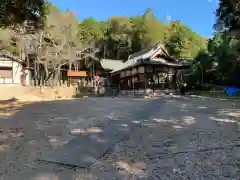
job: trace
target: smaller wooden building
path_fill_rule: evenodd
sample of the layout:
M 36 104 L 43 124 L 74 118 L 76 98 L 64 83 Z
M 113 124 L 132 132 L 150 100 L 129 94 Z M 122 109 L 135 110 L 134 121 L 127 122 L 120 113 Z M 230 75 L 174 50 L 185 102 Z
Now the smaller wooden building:
M 24 69 L 23 62 L 23 61 L 16 56 L 9 52 L 4 50 L 3 49 L 0 53 L 0 84 L 23 84 L 28 85 L 30 82 L 30 74 L 28 70 Z
M 94 80 L 97 76 L 98 77 L 104 78 L 109 76 L 113 70 L 117 68 L 123 64 L 123 62 L 119 60 L 107 59 L 91 59 L 91 66 L 88 66 L 86 62 L 87 61 L 80 60 L 75 62 L 79 64 L 77 66 L 74 64 L 71 71 L 67 71 L 67 75 L 68 79 L 74 79 L 78 80 L 85 79 L 90 79 Z M 76 67 L 78 68 L 75 68 Z
M 124 63 L 118 68 L 117 68 L 111 72 L 111 84 L 120 90 L 127 90 L 150 89 L 154 90 L 161 89 L 169 89 L 176 90 L 178 86 L 178 82 L 177 75 L 181 70 L 186 69 L 190 67 L 190 63 L 183 61 L 177 60 L 171 57 L 166 50 L 162 43 L 159 43 L 151 47 L 136 53 L 129 56 L 128 60 Z

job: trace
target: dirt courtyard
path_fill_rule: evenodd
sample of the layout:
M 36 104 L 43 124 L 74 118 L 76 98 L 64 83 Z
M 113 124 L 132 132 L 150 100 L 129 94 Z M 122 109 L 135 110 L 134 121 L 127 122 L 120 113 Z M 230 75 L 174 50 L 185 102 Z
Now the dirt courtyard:
M 197 97 L 162 97 L 154 100 L 118 98 L 90 98 L 75 100 L 65 100 L 24 103 L 13 103 L 0 106 L 0 180 L 95 180 L 132 179 L 187 180 L 191 179 L 202 180 L 237 180 L 240 176 L 240 101 L 225 100 Z M 106 126 L 109 122 L 118 120 L 123 121 L 131 121 L 140 125 L 115 145 L 92 165 L 85 169 L 38 161 L 39 157 L 58 149 L 83 133 L 92 133 L 97 125 Z M 87 143 L 83 144 L 86 149 L 90 148 Z

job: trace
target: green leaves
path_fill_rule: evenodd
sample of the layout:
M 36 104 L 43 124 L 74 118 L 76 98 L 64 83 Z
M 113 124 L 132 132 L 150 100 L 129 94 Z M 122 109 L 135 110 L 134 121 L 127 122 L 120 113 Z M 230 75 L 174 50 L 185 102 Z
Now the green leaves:
M 182 58 L 193 59 L 197 56 L 198 52 L 207 48 L 207 40 L 195 33 L 189 28 L 179 22 L 173 22 L 169 24 L 165 24 L 157 19 L 152 10 L 148 8 L 143 15 L 133 17 L 129 17 L 115 16 L 111 18 L 105 22 L 99 22 L 93 18 L 86 19 L 80 23 L 79 28 L 79 36 L 82 41 L 89 42 L 102 45 L 102 55 L 106 58 L 110 58 L 117 59 L 121 58 L 126 60 L 130 53 L 134 53 L 142 49 L 150 46 L 158 42 L 163 42 L 166 44 L 169 51 L 171 55 L 177 58 Z
M 217 20 L 215 26 L 216 30 L 227 30 L 231 31 L 238 30 L 239 32 L 240 22 L 240 0 L 219 0 L 219 6 L 217 10 L 216 9 L 216 14 Z
M 219 0 L 219 6 L 216 11 L 216 15 L 217 19 L 215 26 L 216 33 L 209 46 L 209 49 L 215 59 L 219 63 L 218 70 L 219 74 L 221 74 L 222 78 L 226 83 L 231 83 L 240 86 L 239 80 L 240 68 L 240 30 L 240 0 Z
M 35 26 L 41 25 L 41 19 L 44 15 L 43 4 L 44 6 L 44 0 L 1 0 L 0 3 L 0 25 L 3 26 L 8 26 L 12 25 L 21 24 L 25 21 L 27 20 L 29 21 L 33 21 Z
M 8 28 L 0 28 L 0 50 L 3 49 L 10 51 L 8 52 L 16 53 L 17 51 L 15 46 L 13 45 L 15 44 L 14 37 L 14 31 Z
M 201 50 L 206 49 L 207 44 L 207 40 L 201 37 L 197 34 L 191 31 L 192 30 L 179 22 L 173 22 L 169 24 L 166 24 L 157 19 L 152 10 L 149 7 L 142 15 L 130 17 L 115 16 L 106 21 L 98 21 L 93 18 L 89 18 L 85 19 L 81 22 L 79 22 L 76 16 L 70 11 L 61 12 L 57 7 L 50 3 L 45 3 L 43 4 L 34 4 L 42 6 L 35 9 L 33 7 L 34 12 L 41 12 L 41 19 L 44 25 L 42 30 L 47 37 L 49 39 L 53 41 L 56 47 L 63 48 L 62 43 L 75 49 L 79 46 L 90 45 L 95 45 L 100 46 L 101 50 L 100 55 L 105 58 L 120 59 L 126 60 L 129 55 L 154 44 L 160 41 L 165 43 L 169 51 L 169 54 L 178 58 L 184 58 L 193 59 Z
M 93 18 L 88 18 L 84 20 L 80 23 L 80 24 L 78 28 L 79 32 L 78 31 L 79 39 L 80 37 L 81 41 L 85 41 L 85 42 L 90 44 L 101 40 L 104 39 L 104 36 L 106 32 L 107 28 L 106 24 L 103 22 L 99 22 L 97 21 Z
M 207 45 L 207 40 L 201 37 L 195 33 L 191 31 L 192 30 L 179 22 L 177 21 L 169 24 L 168 28 L 168 32 L 166 40 L 165 39 L 166 46 L 169 52 L 169 54 L 177 58 L 188 59 L 194 59 L 200 51 L 206 49 Z

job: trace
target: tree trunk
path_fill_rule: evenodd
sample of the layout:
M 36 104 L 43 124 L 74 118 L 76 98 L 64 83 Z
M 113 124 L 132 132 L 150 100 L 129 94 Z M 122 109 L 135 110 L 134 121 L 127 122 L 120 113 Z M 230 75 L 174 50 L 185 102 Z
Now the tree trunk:
M 55 75 L 54 78 L 54 86 L 58 86 L 59 85 L 60 75 L 60 67 L 58 67 L 54 74 Z
M 41 82 L 41 72 L 40 65 L 41 64 L 37 63 L 37 78 L 38 82 L 37 80 L 37 85 L 40 86 Z
M 44 62 L 43 66 L 44 72 L 44 84 L 47 84 L 48 79 L 47 79 L 49 75 L 49 71 L 46 64 Z
M 34 61 L 34 86 L 37 86 L 37 72 L 36 61 Z

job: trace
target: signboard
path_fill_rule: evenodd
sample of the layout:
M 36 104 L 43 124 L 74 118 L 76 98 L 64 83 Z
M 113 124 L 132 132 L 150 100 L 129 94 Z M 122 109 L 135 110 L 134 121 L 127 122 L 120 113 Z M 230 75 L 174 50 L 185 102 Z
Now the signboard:
M 68 71 L 67 74 L 68 77 L 87 77 L 87 72 L 85 71 Z

